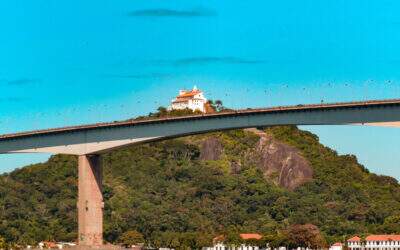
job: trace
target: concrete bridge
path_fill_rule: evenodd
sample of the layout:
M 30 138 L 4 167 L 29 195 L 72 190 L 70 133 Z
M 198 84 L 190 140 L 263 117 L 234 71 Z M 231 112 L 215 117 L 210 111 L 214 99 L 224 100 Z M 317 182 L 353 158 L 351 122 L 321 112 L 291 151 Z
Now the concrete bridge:
M 209 114 L 153 119 L 135 120 L 59 128 L 4 135 L 0 136 L 0 154 L 15 153 L 46 153 L 78 155 L 78 218 L 79 244 L 89 246 L 100 246 L 103 242 L 103 209 L 102 186 L 102 169 L 99 156 L 104 152 L 128 145 L 209 132 L 233 129 L 282 125 L 334 125 L 363 124 L 381 126 L 389 126 L 400 127 L 400 99 L 388 100 L 341 103 L 306 105 L 286 106 L 269 108 L 238 110 Z

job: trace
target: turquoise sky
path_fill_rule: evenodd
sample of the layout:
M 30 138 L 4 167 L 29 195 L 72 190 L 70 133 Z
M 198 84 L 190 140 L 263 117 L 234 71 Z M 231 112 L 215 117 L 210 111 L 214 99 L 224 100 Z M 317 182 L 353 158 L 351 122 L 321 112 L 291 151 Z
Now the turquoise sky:
M 156 0 L 2 0 L 0 4 L 0 26 L 2 33 L 0 40 L 0 134 L 4 133 L 93 122 L 118 120 L 149 113 L 161 105 L 167 106 L 180 88 L 190 88 L 195 84 L 206 92 L 208 98 L 223 100 L 226 106 L 235 108 L 271 106 L 289 104 L 329 102 L 373 99 L 400 98 L 400 30 L 399 1 L 332 0 L 318 1 L 313 0 L 249 1 L 230 0 L 188 1 Z M 390 175 L 400 179 L 400 129 L 351 126 L 327 126 L 323 127 L 303 127 L 316 133 L 323 143 L 342 153 L 355 154 L 363 164 L 373 172 Z M 27 164 L 46 160 L 48 155 L 0 155 L 0 172 L 9 171 Z

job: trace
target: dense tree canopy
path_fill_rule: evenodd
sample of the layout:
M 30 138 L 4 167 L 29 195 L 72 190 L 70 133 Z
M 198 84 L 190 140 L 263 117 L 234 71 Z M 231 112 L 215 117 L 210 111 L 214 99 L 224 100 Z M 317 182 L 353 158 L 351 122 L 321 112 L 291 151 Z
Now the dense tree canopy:
M 123 233 L 119 238 L 118 242 L 124 246 L 127 247 L 129 247 L 133 245 L 144 244 L 145 242 L 144 238 L 142 234 L 135 230 L 131 230 Z
M 291 225 L 287 230 L 287 241 L 293 248 L 300 247 L 315 249 L 320 249 L 327 246 L 325 240 L 321 234 L 319 228 L 314 225 L 310 224 L 306 224 L 302 225 L 297 224 L 295 225 Z
M 0 249 L 6 249 L 8 246 L 4 238 L 0 236 Z

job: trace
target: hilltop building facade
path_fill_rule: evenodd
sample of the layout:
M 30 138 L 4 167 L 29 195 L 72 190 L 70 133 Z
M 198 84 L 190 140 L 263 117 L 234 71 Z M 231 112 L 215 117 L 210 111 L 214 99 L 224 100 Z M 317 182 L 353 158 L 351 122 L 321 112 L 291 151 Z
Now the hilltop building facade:
M 207 100 L 204 95 L 203 91 L 199 90 L 195 85 L 192 90 L 181 90 L 179 91 L 179 95 L 174 99 L 173 99 L 169 108 L 171 110 L 175 110 L 190 109 L 194 111 L 198 110 L 204 113 L 206 112 L 206 107 Z
M 357 236 L 351 238 L 347 240 L 348 248 L 351 250 L 400 250 L 400 235 L 370 235 L 365 238 L 365 241 L 361 240 L 361 238 Z

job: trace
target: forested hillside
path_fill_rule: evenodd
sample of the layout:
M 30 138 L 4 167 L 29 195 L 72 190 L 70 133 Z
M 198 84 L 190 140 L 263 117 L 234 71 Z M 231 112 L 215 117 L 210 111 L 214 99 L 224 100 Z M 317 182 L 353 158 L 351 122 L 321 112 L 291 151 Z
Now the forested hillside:
M 181 239 L 193 239 L 198 244 L 209 241 L 212 236 L 234 232 L 257 232 L 267 235 L 280 235 L 295 225 L 313 224 L 318 227 L 327 241 L 342 240 L 344 235 L 371 233 L 400 233 L 400 186 L 395 179 L 370 173 L 358 163 L 355 156 L 340 155 L 319 143 L 317 136 L 292 126 L 283 126 L 257 130 L 239 130 L 206 134 L 128 147 L 103 155 L 105 214 L 105 239 L 110 242 L 117 242 L 125 232 L 135 230 L 143 234 L 145 240 L 153 245 L 176 246 Z M 76 203 L 77 189 L 77 164 L 76 157 L 57 155 L 50 158 L 48 162 L 25 167 L 0 177 L 0 235 L 9 242 L 32 243 L 42 240 L 75 240 L 77 233 Z

